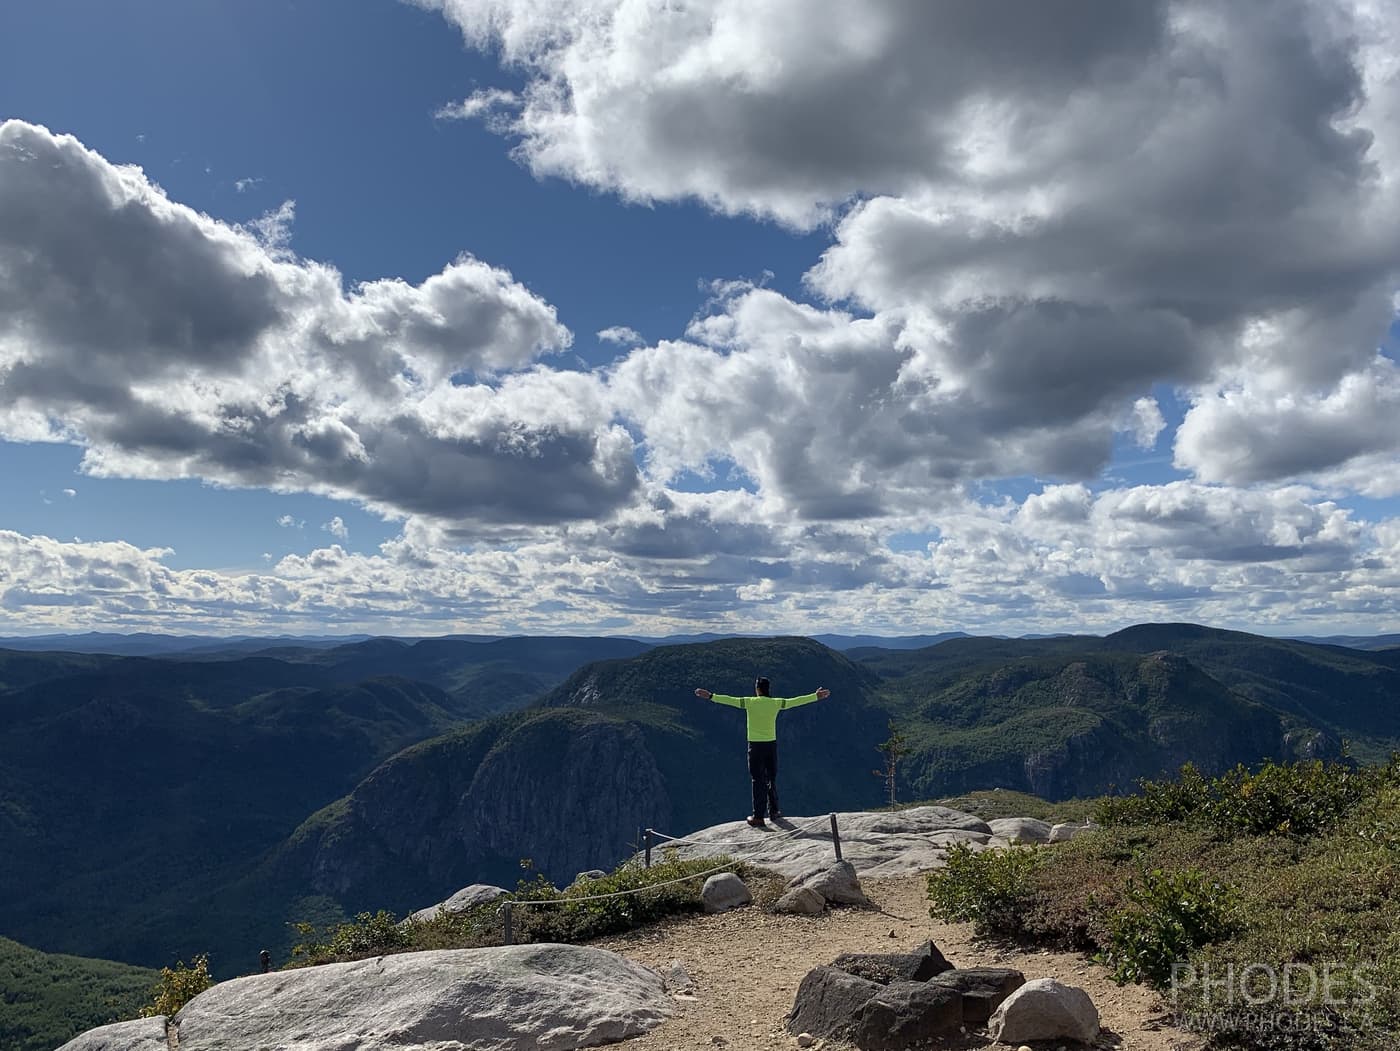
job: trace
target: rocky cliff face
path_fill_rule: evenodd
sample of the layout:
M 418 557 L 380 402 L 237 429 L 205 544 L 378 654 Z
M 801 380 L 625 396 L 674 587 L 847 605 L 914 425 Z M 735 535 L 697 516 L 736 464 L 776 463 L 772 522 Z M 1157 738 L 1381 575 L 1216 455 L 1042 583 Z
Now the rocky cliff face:
M 668 790 L 639 729 L 624 722 L 557 711 L 537 713 L 514 727 L 494 725 L 419 746 L 383 765 L 337 808 L 318 816 L 300 831 L 283 862 L 308 874 L 313 888 L 353 907 L 407 908 L 463 883 L 486 878 L 512 882 L 520 876 L 519 859 L 528 858 L 551 878 L 568 880 L 578 869 L 614 866 L 635 844 L 639 827 L 670 817 Z

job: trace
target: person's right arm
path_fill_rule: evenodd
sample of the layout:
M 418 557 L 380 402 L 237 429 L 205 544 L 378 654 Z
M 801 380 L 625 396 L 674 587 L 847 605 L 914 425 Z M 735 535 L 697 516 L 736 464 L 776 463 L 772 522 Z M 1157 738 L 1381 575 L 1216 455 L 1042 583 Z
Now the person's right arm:
M 738 708 L 744 708 L 744 699 L 725 695 L 716 694 L 702 688 L 697 688 L 695 691 L 696 696 L 702 699 L 707 699 L 717 703 Z

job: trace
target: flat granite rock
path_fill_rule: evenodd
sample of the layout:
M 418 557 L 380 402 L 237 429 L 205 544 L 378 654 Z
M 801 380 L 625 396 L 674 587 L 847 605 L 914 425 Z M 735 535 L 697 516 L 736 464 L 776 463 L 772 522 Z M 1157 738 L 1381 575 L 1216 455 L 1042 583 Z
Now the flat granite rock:
M 190 1001 L 173 1019 L 182 1051 L 402 1051 L 406 1047 L 429 1051 L 560 1051 L 612 1043 L 644 1034 L 668 1018 L 673 1006 L 659 974 L 605 950 L 581 946 L 540 944 L 419 952 L 256 975 L 219 983 Z
M 853 812 L 837 814 L 843 856 L 862 877 L 882 878 L 914 874 L 943 867 L 946 852 L 960 842 L 975 851 L 985 850 L 993 834 L 987 822 L 970 814 L 940 806 L 925 806 L 890 812 Z M 711 857 L 729 853 L 792 878 L 829 866 L 835 857 L 829 824 L 821 817 L 786 817 L 764 829 L 754 829 L 742 820 L 709 827 L 663 847 L 682 859 Z M 805 830 L 795 835 L 787 834 L 797 827 Z
M 61 1046 L 57 1051 L 168 1051 L 165 1015 L 105 1025 L 83 1033 Z

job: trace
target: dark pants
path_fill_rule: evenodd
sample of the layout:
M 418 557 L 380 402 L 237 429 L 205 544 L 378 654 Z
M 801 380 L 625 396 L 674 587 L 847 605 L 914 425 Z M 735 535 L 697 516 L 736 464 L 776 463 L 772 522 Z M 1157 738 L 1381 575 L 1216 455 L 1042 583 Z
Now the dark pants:
M 780 812 L 776 787 L 777 765 L 777 742 L 748 742 L 748 766 L 752 781 L 753 815 L 759 819 L 765 818 L 765 811 L 776 817 Z

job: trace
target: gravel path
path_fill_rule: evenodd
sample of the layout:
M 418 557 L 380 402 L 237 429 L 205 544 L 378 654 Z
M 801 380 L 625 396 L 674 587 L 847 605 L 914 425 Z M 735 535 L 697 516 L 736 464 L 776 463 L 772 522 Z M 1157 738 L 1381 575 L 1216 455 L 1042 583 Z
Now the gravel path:
M 903 952 L 930 938 L 958 966 L 1005 966 L 1021 970 L 1028 978 L 1053 977 L 1086 990 L 1099 1008 L 1105 1031 L 1098 1046 L 1123 1051 L 1199 1051 L 1201 1040 L 1155 1020 L 1166 1012 L 1159 996 L 1138 986 L 1115 986 L 1105 971 L 1082 956 L 1068 953 L 1007 951 L 976 941 L 969 925 L 946 925 L 930 920 L 923 876 L 887 879 L 862 879 L 862 886 L 879 910 L 841 909 L 816 918 L 770 915 L 753 906 L 724 914 L 677 919 L 595 943 L 666 973 L 672 960 L 680 960 L 694 981 L 695 996 L 678 998 L 680 1006 L 674 1018 L 646 1036 L 627 1042 L 628 1051 L 678 1051 L 682 1049 L 793 1049 L 797 1043 L 785 1030 L 785 1019 L 802 978 L 814 966 L 830 963 L 839 952 Z M 962 1048 L 1000 1047 L 975 1030 Z

